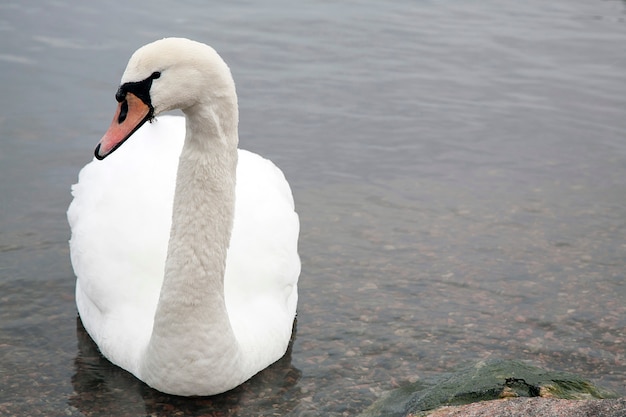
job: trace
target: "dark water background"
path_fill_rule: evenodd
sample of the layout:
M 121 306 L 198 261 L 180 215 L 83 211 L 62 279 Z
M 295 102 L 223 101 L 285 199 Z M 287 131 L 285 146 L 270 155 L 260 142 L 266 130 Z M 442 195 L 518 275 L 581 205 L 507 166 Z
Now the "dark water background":
M 337 416 L 357 414 L 384 391 L 451 370 L 464 363 L 489 358 L 517 358 L 548 368 L 578 373 L 625 396 L 626 388 L 626 2 L 615 0 L 446 1 L 230 2 L 219 5 L 197 1 L 113 1 L 94 3 L 34 0 L 0 4 L 0 351 L 0 415 L 118 415 L 252 415 Z M 282 361 L 233 392 L 213 398 L 187 399 L 160 395 L 102 359 L 76 320 L 65 211 L 70 201 L 69 189 L 109 123 L 115 107 L 113 95 L 130 53 L 146 42 L 169 35 L 186 36 L 213 45 L 231 66 L 238 88 L 241 110 L 241 146 L 269 157 L 283 169 L 292 186 L 302 224 L 300 250 L 303 263 L 297 333 L 291 352 Z

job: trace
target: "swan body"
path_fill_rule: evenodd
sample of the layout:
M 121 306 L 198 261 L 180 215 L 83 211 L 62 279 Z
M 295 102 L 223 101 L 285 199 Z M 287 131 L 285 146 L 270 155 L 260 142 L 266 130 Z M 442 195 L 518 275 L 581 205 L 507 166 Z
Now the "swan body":
M 280 170 L 269 161 L 253 153 L 238 149 L 238 114 L 235 88 L 228 67 L 211 47 L 186 39 L 167 38 L 142 47 L 131 57 L 116 97 L 120 105 L 110 127 L 96 149 L 96 159 L 81 169 L 78 183 L 72 187 L 73 200 L 67 212 L 72 234 L 70 241 L 71 259 L 76 276 L 76 304 L 84 326 L 104 356 L 159 391 L 178 395 L 212 395 L 232 389 L 283 356 L 288 346 L 297 304 L 297 284 L 300 268 L 297 246 L 299 223 L 289 186 Z M 153 120 L 160 112 L 180 108 L 186 116 L 163 116 Z

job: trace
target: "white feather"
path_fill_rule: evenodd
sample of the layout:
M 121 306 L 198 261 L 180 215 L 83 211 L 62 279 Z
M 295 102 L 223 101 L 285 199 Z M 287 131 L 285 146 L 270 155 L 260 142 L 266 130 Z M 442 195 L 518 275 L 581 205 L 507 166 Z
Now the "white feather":
M 76 302 L 84 326 L 107 358 L 144 380 L 145 354 L 151 338 L 163 281 L 169 240 L 178 163 L 185 137 L 185 117 L 160 115 L 154 122 L 145 124 L 115 152 L 102 161 L 94 160 L 81 170 L 78 183 L 72 187 L 73 200 L 68 210 L 68 218 L 72 233 L 70 244 L 72 264 L 77 277 Z M 227 391 L 284 355 L 290 337 L 297 304 L 297 284 L 300 268 L 297 246 L 299 224 L 290 188 L 281 171 L 270 161 L 250 152 L 239 150 L 236 177 L 234 221 L 224 276 L 224 295 L 229 321 L 236 338 L 241 359 L 236 361 L 237 370 L 224 366 L 224 373 L 239 373 L 235 378 L 204 382 L 216 377 L 199 363 L 193 377 L 198 384 L 190 389 L 187 382 L 178 382 L 175 372 L 165 381 L 145 381 L 163 391 L 183 395 L 204 395 Z M 191 350 L 204 348 L 193 343 L 207 343 L 199 335 L 189 334 L 186 342 Z M 184 352 L 168 352 L 175 358 L 186 360 Z M 180 320 L 191 321 L 193 330 L 195 317 L 181 317 Z M 202 358 L 220 364 L 224 358 Z M 201 332 L 206 323 L 198 323 L 196 332 Z M 181 379 L 189 380 L 189 375 L 180 375 Z

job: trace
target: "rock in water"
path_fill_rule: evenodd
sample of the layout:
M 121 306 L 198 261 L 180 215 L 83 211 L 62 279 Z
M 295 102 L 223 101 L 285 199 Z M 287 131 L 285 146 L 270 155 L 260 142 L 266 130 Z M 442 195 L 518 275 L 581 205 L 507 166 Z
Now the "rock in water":
M 420 381 L 402 388 L 392 391 L 376 402 L 361 415 L 361 417 L 389 417 L 422 416 L 435 409 L 444 406 L 454 406 L 504 398 L 531 397 L 578 400 L 616 398 L 615 394 L 596 386 L 589 381 L 570 373 L 544 370 L 519 361 L 505 360 L 483 361 L 454 373 L 445 376 L 430 384 Z

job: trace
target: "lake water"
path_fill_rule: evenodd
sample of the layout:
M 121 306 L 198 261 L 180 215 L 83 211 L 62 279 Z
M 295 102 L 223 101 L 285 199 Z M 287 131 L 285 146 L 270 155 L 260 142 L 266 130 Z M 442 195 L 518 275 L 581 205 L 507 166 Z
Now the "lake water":
M 263 2 L 238 1 L 215 5 L 197 1 L 110 1 L 100 4 L 29 0 L 0 5 L 0 373 L 0 415 L 140 416 L 209 415 L 347 416 L 359 413 L 383 392 L 484 358 L 516 358 L 547 368 L 575 372 L 625 396 L 626 386 L 626 2 L 614 0 L 430 1 Z M 142 44 L 169 35 L 190 37 L 213 45 L 231 66 L 239 91 L 241 146 L 270 158 L 283 169 L 292 186 L 301 220 L 300 251 L 303 263 L 297 331 L 290 354 L 233 392 L 212 398 L 186 399 L 159 394 L 101 358 L 77 320 L 65 211 L 70 201 L 69 189 L 111 120 L 115 107 L 114 94 L 129 55 Z

